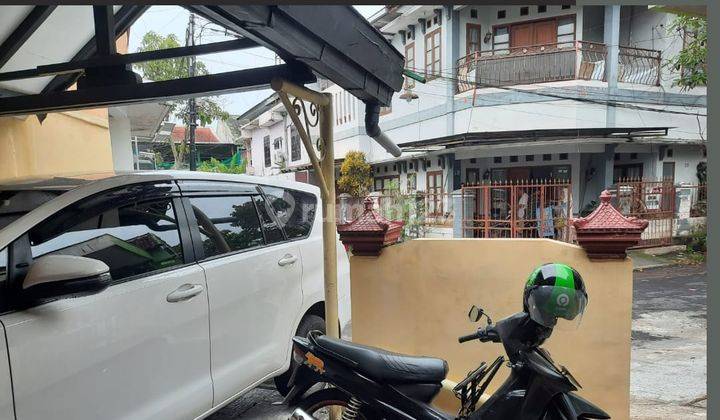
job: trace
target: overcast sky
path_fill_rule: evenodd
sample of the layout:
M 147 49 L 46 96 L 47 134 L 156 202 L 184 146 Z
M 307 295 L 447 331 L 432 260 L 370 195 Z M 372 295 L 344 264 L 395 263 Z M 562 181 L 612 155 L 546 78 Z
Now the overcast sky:
M 138 48 L 145 33 L 149 31 L 154 31 L 163 35 L 174 33 L 183 44 L 190 13 L 186 9 L 176 6 L 153 6 L 141 16 L 131 28 L 129 44 L 129 52 L 135 52 Z M 204 62 L 211 73 L 217 73 L 271 65 L 275 65 L 274 52 L 264 48 L 256 48 L 246 50 L 199 56 L 198 59 Z M 226 109 L 230 114 L 237 115 L 247 110 L 270 94 L 270 90 L 223 95 L 220 99 Z M 202 31 L 202 43 L 216 42 L 230 39 L 221 34 L 206 29 Z M 361 14 L 367 18 L 384 6 L 366 5 L 364 6 L 354 6 Z M 196 26 L 196 34 L 199 30 L 199 26 Z M 217 28 L 216 24 L 210 27 Z

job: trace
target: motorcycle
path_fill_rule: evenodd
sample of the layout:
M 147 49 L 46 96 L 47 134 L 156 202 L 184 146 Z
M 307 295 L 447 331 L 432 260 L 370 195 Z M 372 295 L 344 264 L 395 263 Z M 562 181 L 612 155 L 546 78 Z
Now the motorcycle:
M 316 331 L 310 332 L 307 337 L 294 337 L 293 356 L 299 364 L 290 379 L 291 390 L 284 401 L 290 405 L 298 405 L 299 410 L 312 418 L 326 418 L 330 409 L 341 411 L 343 420 L 362 419 L 416 419 L 420 420 L 479 419 L 563 420 L 610 419 L 610 415 L 573 392 L 581 388 L 577 381 L 565 367 L 557 365 L 540 345 L 551 335 L 553 329 L 537 323 L 525 312 L 514 314 L 493 324 L 489 316 L 480 308 L 473 306 L 468 315 L 471 321 L 478 322 L 484 315 L 487 319 L 487 327 L 478 328 L 476 332 L 459 338 L 460 343 L 473 341 L 502 343 L 511 372 L 504 383 L 484 402 L 480 404 L 482 395 L 506 359 L 502 355 L 489 364 L 484 362 L 453 388 L 453 392 L 460 401 L 460 409 L 456 416 L 450 415 L 432 406 L 431 402 L 440 390 L 448 371 L 447 361 L 437 358 L 408 356 L 328 337 Z M 332 385 L 307 393 L 319 384 Z

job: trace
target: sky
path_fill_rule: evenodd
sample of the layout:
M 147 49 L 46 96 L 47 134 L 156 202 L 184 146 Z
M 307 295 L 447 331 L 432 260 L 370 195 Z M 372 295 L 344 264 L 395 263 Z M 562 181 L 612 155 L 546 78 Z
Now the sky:
M 189 13 L 186 9 L 176 6 L 153 6 L 142 15 L 131 28 L 129 43 L 129 52 L 135 52 L 141 44 L 142 37 L 149 31 L 154 31 L 162 35 L 175 34 L 182 43 L 185 39 L 185 34 L 189 19 Z M 251 49 L 199 56 L 198 60 L 203 61 L 211 73 L 217 73 L 271 65 L 275 65 L 275 56 L 272 51 L 264 48 Z M 271 94 L 271 90 L 267 89 L 258 91 L 224 95 L 219 98 L 226 111 L 233 115 L 241 114 Z M 202 30 L 202 43 L 217 42 L 232 39 L 211 30 Z M 366 5 L 362 6 L 354 6 L 363 16 L 368 17 L 385 6 L 376 5 Z M 213 28 L 218 28 L 217 24 L 209 26 Z M 196 25 L 197 34 L 200 25 Z M 205 20 L 196 21 L 196 24 Z

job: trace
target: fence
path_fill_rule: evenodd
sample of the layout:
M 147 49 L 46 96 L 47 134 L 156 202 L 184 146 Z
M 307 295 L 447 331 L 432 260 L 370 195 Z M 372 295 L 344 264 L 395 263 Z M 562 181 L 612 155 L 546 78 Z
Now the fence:
M 406 235 L 412 237 L 424 237 L 429 226 L 446 225 L 452 220 L 452 198 L 450 193 L 436 193 L 416 192 L 414 193 L 395 193 L 387 194 L 371 193 L 370 197 L 375 201 L 375 209 L 388 220 L 401 220 L 405 222 Z M 345 196 L 338 196 L 336 204 L 336 219 L 338 224 L 346 223 L 356 219 L 361 215 L 364 209 L 364 198 Z
M 579 79 L 590 80 L 605 80 L 605 66 L 607 55 L 607 48 L 605 44 L 583 41 L 545 44 L 482 52 L 475 52 L 459 59 L 457 63 L 457 92 L 461 93 L 472 89 L 476 86 L 499 86 Z M 652 85 L 659 85 L 660 75 L 660 51 L 629 47 L 620 47 L 618 62 L 618 80 L 622 82 Z
M 631 179 L 620 179 L 616 184 L 614 204 L 622 214 L 631 217 L 635 217 L 648 220 L 648 228 L 643 232 L 639 246 L 646 247 L 668 245 L 672 243 L 673 225 L 676 210 L 675 203 L 675 188 L 673 179 L 668 179 L 657 181 Z
M 563 180 L 530 180 L 516 183 L 487 183 L 462 186 L 462 237 L 485 238 L 550 238 L 568 242 L 572 241 L 569 219 L 571 215 L 571 184 Z

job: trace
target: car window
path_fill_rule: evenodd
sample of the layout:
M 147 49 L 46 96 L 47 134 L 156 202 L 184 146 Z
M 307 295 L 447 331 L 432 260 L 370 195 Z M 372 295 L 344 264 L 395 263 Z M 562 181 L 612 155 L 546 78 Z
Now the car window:
M 251 196 L 221 196 L 219 197 L 193 197 L 189 199 L 199 227 L 205 257 L 209 257 L 259 246 L 264 244 L 263 236 L 255 205 Z
M 117 196 L 109 195 L 103 198 L 93 200 L 93 206 L 80 211 L 75 206 L 62 211 L 31 230 L 29 234 L 33 259 L 46 255 L 71 255 L 93 258 L 104 262 L 109 266 L 111 276 L 115 281 L 183 264 L 184 260 L 175 211 L 170 198 L 166 198 L 141 202 L 133 202 L 119 206 Z
M 1 286 L 6 279 L 7 273 L 7 248 L 0 250 L 0 284 Z
M 304 237 L 310 233 L 313 224 L 316 211 L 317 203 L 316 197 L 312 194 L 294 190 L 275 187 L 262 186 L 263 190 L 277 216 L 278 221 L 288 237 L 292 239 Z
M 266 242 L 269 244 L 279 242 L 284 240 L 282 231 L 270 215 L 265 199 L 261 196 L 254 196 L 265 236 Z

